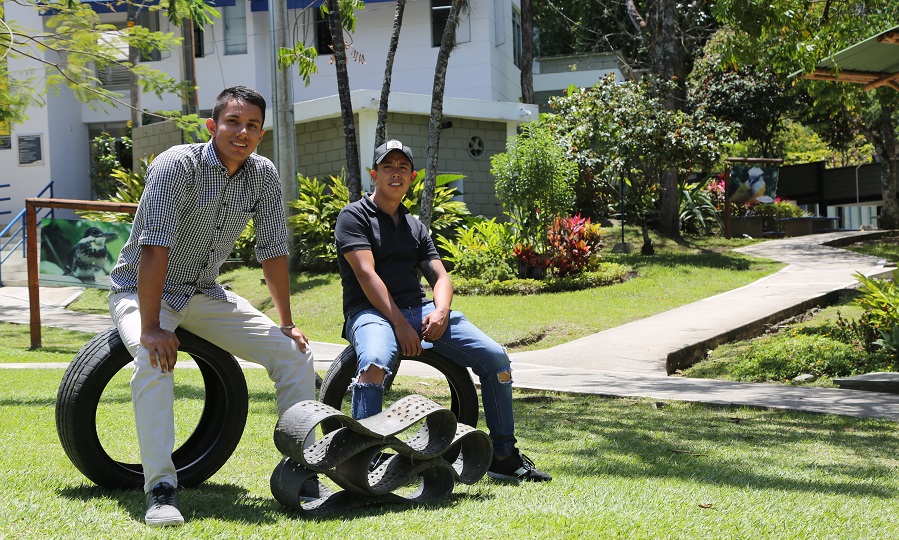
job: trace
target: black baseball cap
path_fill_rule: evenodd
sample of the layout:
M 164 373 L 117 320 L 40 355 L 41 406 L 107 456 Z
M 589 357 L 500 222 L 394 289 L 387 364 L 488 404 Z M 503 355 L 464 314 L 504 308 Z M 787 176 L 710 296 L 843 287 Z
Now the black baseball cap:
M 414 161 L 411 149 L 398 140 L 392 139 L 377 147 L 374 153 L 374 165 L 376 166 L 381 163 L 384 159 L 391 151 L 398 150 L 402 151 L 413 165 L 414 167 Z

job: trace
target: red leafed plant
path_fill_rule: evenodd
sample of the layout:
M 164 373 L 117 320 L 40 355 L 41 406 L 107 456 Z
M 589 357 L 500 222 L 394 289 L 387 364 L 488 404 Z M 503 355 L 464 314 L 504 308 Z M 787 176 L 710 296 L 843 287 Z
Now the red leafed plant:
M 589 218 L 584 218 L 580 214 L 570 217 L 557 217 L 547 234 L 548 241 L 551 249 L 550 266 L 555 268 L 559 276 L 566 276 L 584 271 L 588 266 L 591 254 L 599 250 L 601 246 L 601 238 L 591 223 Z

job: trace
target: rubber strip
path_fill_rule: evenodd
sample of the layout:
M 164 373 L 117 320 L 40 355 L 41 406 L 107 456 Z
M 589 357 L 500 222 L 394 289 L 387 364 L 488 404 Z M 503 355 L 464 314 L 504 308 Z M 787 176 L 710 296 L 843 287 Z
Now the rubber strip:
M 457 422 L 452 412 L 419 395 L 410 395 L 401 399 L 377 415 L 358 421 L 323 403 L 311 400 L 298 403 L 282 414 L 275 428 L 274 443 L 284 456 L 273 472 L 270 484 L 275 499 L 286 507 L 308 512 L 330 512 L 374 504 L 397 502 L 419 504 L 439 502 L 451 494 L 456 482 L 474 484 L 484 476 L 492 460 L 492 442 L 486 433 Z M 304 442 L 320 423 L 328 420 L 337 420 L 344 426 L 329 433 L 305 448 Z M 397 495 L 393 491 L 412 482 L 420 477 L 420 487 L 409 496 Z M 318 474 L 324 474 L 342 489 L 334 492 L 316 480 Z M 387 447 L 396 453 L 370 471 L 370 467 Z M 444 455 L 454 455 L 457 448 L 459 453 L 451 464 Z M 407 432 L 423 419 L 416 433 Z M 404 440 L 399 439 L 400 434 L 412 435 Z

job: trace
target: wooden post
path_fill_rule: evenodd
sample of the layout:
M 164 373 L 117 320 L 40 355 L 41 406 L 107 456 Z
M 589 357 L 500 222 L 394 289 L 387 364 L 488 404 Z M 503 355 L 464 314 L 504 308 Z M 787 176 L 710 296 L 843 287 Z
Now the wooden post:
M 29 290 L 30 328 L 31 349 L 36 349 L 42 347 L 41 333 L 38 255 L 36 233 L 37 229 L 36 208 L 27 198 L 26 203 L 26 252 L 27 278 Z
M 728 161 L 725 168 L 724 177 L 724 233 L 725 239 L 731 239 L 731 204 L 728 192 L 730 181 L 730 162 Z
M 26 232 L 26 258 L 29 293 L 30 325 L 31 348 L 36 349 L 42 347 L 40 305 L 39 274 L 39 261 L 37 241 L 37 208 L 57 208 L 77 210 L 104 211 L 135 214 L 138 205 L 129 203 L 118 203 L 99 201 L 89 201 L 45 198 L 27 198 L 25 202 Z

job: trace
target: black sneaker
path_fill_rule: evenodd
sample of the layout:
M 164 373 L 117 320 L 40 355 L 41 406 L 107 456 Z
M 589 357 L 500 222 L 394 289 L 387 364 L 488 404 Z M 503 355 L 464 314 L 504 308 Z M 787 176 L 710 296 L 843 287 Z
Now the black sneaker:
M 184 523 L 184 519 L 178 508 L 178 498 L 176 490 L 173 486 L 165 482 L 159 482 L 147 495 L 147 510 L 145 516 L 145 523 L 150 526 L 165 526 L 180 525 Z
M 552 479 L 551 475 L 537 469 L 532 461 L 520 451 L 516 450 L 517 451 L 505 459 L 499 460 L 494 457 L 490 466 L 486 474 L 491 478 L 501 480 L 519 482 L 523 481 L 528 482 L 546 482 Z

